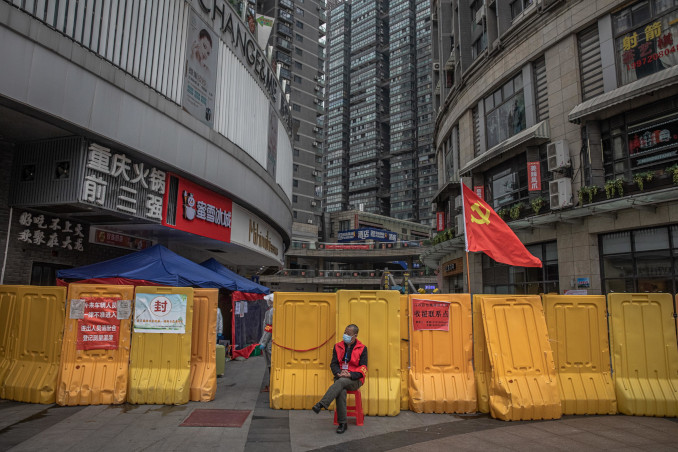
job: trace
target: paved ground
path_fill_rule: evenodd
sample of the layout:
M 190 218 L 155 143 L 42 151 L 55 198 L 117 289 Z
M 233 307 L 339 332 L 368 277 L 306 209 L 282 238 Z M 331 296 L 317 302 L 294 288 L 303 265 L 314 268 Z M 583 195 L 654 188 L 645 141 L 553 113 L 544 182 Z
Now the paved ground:
M 672 419 L 622 416 L 568 416 L 556 421 L 506 422 L 494 420 L 485 415 L 460 416 L 452 415 L 418 414 L 406 411 L 395 417 L 367 417 L 363 427 L 356 427 L 350 418 L 348 431 L 342 435 L 335 434 L 332 422 L 333 413 L 325 411 L 316 416 L 312 411 L 289 411 L 273 410 L 268 407 L 267 393 L 259 393 L 266 372 L 263 357 L 255 357 L 245 361 L 231 361 L 226 364 L 226 376 L 220 378 L 216 400 L 207 404 L 194 402 L 181 406 L 135 405 L 109 406 L 65 407 L 25 404 L 0 399 L 0 451 L 119 451 L 167 451 L 204 450 L 292 452 L 314 450 L 351 452 L 356 451 L 424 451 L 429 452 L 455 450 L 570 450 L 678 450 L 678 420 Z M 242 428 L 178 427 L 195 408 L 252 410 Z

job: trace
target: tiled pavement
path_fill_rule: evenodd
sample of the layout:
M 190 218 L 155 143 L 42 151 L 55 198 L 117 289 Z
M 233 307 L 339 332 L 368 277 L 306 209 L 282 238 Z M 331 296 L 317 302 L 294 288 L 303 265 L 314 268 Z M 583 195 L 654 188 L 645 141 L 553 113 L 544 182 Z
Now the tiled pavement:
M 678 450 L 678 419 L 620 416 L 568 416 L 556 421 L 503 422 L 481 415 L 462 416 L 454 415 L 419 414 L 405 411 L 394 417 L 367 417 L 363 427 L 356 427 L 349 418 L 349 430 L 343 435 L 336 434 L 332 422 L 333 412 L 324 411 L 317 415 L 308 410 L 273 410 L 268 407 L 267 393 L 260 392 L 265 374 L 264 358 L 255 357 L 245 361 L 227 362 L 226 376 L 220 378 L 216 400 L 206 404 L 195 402 L 180 406 L 139 405 L 70 407 L 36 405 L 0 400 L 0 451 L 66 451 L 70 450 L 107 451 L 157 451 L 202 450 L 298 452 L 311 450 L 342 451 L 424 451 L 429 452 L 455 450 L 555 450 Z M 196 408 L 253 410 L 248 419 L 241 428 L 179 427 L 183 420 Z

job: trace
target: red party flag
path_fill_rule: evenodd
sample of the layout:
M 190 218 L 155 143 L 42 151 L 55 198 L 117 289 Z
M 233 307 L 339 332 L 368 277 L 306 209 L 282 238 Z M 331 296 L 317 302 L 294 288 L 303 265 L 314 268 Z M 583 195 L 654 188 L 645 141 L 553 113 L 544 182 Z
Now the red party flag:
M 487 203 L 481 199 L 470 189 L 462 183 L 463 210 L 465 226 L 466 251 L 483 252 L 496 261 L 510 265 L 526 267 L 542 267 L 542 262 L 528 251 L 511 229 Z

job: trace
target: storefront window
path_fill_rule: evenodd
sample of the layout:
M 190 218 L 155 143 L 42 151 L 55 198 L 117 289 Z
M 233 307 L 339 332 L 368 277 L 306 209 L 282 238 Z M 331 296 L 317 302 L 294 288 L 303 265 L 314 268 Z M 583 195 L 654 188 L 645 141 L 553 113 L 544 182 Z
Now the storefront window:
M 510 266 L 498 263 L 485 255 L 482 256 L 484 292 L 490 294 L 524 294 L 559 293 L 559 285 L 557 246 L 556 241 L 525 246 L 531 253 L 541 259 L 543 264 L 542 268 Z
M 525 107 L 523 88 L 522 74 L 520 73 L 489 96 L 484 99 L 486 116 L 487 142 L 488 149 L 496 145 L 526 128 Z
M 678 274 L 675 266 L 678 261 L 678 226 L 670 226 L 602 235 L 600 239 L 601 255 L 601 270 L 605 292 L 662 292 L 675 293 L 678 286 Z
M 613 17 L 617 66 L 621 85 L 629 83 L 678 64 L 678 40 L 674 44 L 674 35 L 678 39 L 678 11 L 676 3 L 672 0 L 646 0 L 635 4 L 617 13 Z
M 510 205 L 522 200 L 526 202 L 528 198 L 527 171 L 527 163 L 525 154 L 521 154 L 506 162 L 493 168 L 485 173 L 486 188 L 485 199 L 490 202 L 495 210 L 501 207 Z

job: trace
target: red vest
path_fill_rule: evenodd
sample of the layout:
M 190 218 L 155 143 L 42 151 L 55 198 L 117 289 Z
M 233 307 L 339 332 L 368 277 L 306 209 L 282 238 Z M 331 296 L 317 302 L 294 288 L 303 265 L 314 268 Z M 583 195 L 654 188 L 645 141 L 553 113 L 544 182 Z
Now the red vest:
M 348 364 L 348 370 L 351 372 L 360 372 L 364 375 L 360 380 L 362 385 L 364 384 L 364 380 L 367 375 L 367 367 L 364 365 L 359 365 L 360 357 L 365 347 L 363 343 L 356 339 L 356 341 L 353 347 Z M 335 350 L 340 366 L 343 362 L 346 348 L 346 344 L 342 341 L 335 344 Z

